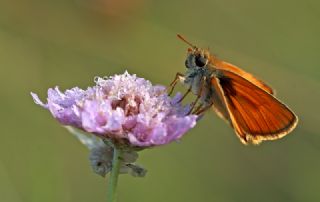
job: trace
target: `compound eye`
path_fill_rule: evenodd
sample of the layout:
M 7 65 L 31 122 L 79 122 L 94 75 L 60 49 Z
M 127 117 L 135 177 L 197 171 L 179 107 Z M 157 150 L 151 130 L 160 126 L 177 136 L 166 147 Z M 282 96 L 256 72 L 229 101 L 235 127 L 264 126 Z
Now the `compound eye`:
M 198 67 L 202 67 L 206 65 L 206 59 L 200 55 L 197 55 L 195 58 L 195 63 Z

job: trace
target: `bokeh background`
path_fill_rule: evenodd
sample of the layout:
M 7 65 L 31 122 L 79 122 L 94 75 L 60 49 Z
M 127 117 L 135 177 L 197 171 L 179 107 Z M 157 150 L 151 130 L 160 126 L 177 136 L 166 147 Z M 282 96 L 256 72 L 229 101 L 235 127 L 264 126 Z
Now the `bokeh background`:
M 142 179 L 125 176 L 120 176 L 118 201 L 142 202 L 147 201 L 157 202 L 216 201 L 222 202 L 289 201 L 320 201 L 320 136 L 319 132 L 320 74 L 319 54 L 320 50 L 320 1 L 277 0 L 263 1 L 246 0 L 162 1 L 132 0 L 74 0 L 68 1 L 0 0 L 0 107 L 1 138 L 0 145 L 0 202 L 67 202 L 106 201 L 107 178 L 102 178 L 92 172 L 88 162 L 88 150 L 54 120 L 49 112 L 34 104 L 29 91 L 37 92 L 43 100 L 48 88 L 57 85 L 64 89 L 76 86 L 84 88 L 93 84 L 93 77 L 122 73 L 126 70 L 159 84 L 170 84 L 176 72 L 183 72 L 187 46 L 175 37 L 178 32 L 200 47 L 208 47 L 221 58 L 239 66 L 263 79 L 277 90 L 277 96 L 291 107 L 299 116 L 300 122 L 296 130 L 285 138 L 278 141 L 264 143 L 259 146 L 243 146 L 231 128 L 209 111 L 198 125 L 179 142 L 141 152 L 138 162 L 148 168 L 148 175 Z

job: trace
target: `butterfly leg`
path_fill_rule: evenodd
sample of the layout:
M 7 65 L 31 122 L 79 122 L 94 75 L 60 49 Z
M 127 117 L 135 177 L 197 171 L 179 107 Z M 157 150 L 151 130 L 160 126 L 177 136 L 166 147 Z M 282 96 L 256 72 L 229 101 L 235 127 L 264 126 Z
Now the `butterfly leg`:
M 196 114 L 198 110 L 199 111 L 203 106 L 203 104 L 199 104 L 196 109 L 192 112 L 192 114 Z
M 196 99 L 191 105 L 189 112 L 186 114 L 190 115 L 194 109 L 198 101 L 201 96 L 199 94 Z M 199 106 L 200 106 L 200 105 L 199 104 Z
M 191 92 L 192 86 L 190 86 L 187 91 L 180 99 L 178 102 L 178 103 L 182 102 L 185 97 Z
M 173 80 L 169 86 L 170 89 L 171 87 L 169 94 L 168 92 L 169 97 L 173 92 L 176 85 L 178 81 L 182 81 L 184 80 L 184 76 L 183 74 L 178 72 L 178 74 L 177 72 L 174 80 Z
M 210 109 L 213 104 L 213 101 L 212 103 L 206 106 L 201 109 L 202 106 L 197 107 L 200 108 L 193 113 L 193 114 L 200 115 L 202 114 L 209 109 Z

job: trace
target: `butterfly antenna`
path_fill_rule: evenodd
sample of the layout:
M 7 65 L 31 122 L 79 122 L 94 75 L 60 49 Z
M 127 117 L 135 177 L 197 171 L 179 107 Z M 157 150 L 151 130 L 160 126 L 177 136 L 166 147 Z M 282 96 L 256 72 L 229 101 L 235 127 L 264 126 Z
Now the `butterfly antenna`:
M 181 40 L 189 45 L 193 48 L 195 49 L 198 47 L 195 46 L 184 38 L 184 37 L 179 34 L 177 34 L 177 37 Z

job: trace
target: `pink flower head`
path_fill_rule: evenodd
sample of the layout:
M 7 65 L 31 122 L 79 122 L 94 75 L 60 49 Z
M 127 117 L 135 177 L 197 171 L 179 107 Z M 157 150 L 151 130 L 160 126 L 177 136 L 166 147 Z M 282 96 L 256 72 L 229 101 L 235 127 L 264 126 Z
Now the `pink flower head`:
M 189 106 L 183 106 L 177 102 L 181 97 L 180 93 L 174 98 L 170 98 L 166 92 L 165 87 L 161 86 L 153 86 L 150 81 L 140 78 L 125 72 L 124 74 L 101 78 L 97 77 L 95 80 L 96 85 L 85 90 L 77 88 L 73 88 L 62 93 L 57 87 L 53 89 L 48 90 L 47 104 L 42 103 L 36 94 L 31 93 L 35 103 L 49 110 L 52 114 L 61 124 L 73 126 L 94 134 L 98 136 L 125 142 L 130 146 L 137 147 L 148 147 L 166 144 L 180 138 L 190 129 L 196 125 L 197 115 L 188 115 Z

